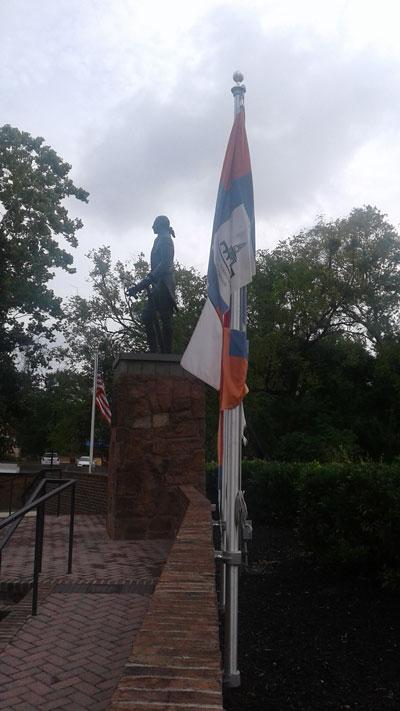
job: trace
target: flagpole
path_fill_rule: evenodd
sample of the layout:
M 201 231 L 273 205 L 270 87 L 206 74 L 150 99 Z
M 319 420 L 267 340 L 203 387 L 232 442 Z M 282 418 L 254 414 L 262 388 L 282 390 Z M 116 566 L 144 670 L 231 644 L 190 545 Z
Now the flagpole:
M 89 473 L 93 472 L 92 471 L 93 461 L 94 439 L 95 412 L 96 400 L 97 370 L 98 372 L 98 351 L 95 352 L 94 361 L 93 388 L 92 397 L 91 427 L 90 440 L 90 452 Z
M 223 463 L 222 467 L 223 477 L 222 488 L 226 495 L 224 504 L 223 537 L 225 545 L 223 552 L 225 563 L 225 578 L 224 582 L 225 594 L 225 633 L 224 656 L 224 682 L 226 686 L 235 687 L 240 685 L 240 673 L 237 667 L 238 645 L 238 577 L 241 554 L 239 547 L 239 529 L 235 514 L 236 502 L 240 486 L 241 474 L 241 451 L 242 409 L 240 405 L 233 409 L 224 411 L 224 430 Z M 245 287 L 238 291 L 232 292 L 230 306 L 230 329 L 246 330 L 241 317 L 241 303 L 245 291 Z M 243 83 L 243 75 L 239 72 L 235 72 L 233 78 L 236 84 L 231 90 L 234 98 L 234 118 L 239 112 L 244 102 L 244 96 L 246 89 Z

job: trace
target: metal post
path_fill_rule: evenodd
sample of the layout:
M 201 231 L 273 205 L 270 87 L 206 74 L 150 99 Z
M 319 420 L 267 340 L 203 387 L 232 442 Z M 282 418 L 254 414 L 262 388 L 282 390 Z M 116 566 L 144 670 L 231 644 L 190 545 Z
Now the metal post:
M 12 477 L 10 480 L 9 500 L 9 515 L 11 515 L 12 509 L 13 490 L 13 487 L 14 481 Z
M 57 496 L 57 509 L 56 516 L 59 517 L 60 511 L 60 491 Z M 60 468 L 59 474 L 59 478 L 61 481 L 62 475 L 62 471 Z
M 40 512 L 43 508 L 43 503 L 36 508 L 36 520 L 35 543 L 34 563 L 33 574 L 32 604 L 32 616 L 36 616 L 37 612 L 38 594 L 38 585 L 39 575 L 41 568 L 41 560 L 43 539 L 41 536 L 41 532 L 43 532 L 43 516 Z
M 69 540 L 68 565 L 67 574 L 71 574 L 72 570 L 73 541 L 74 524 L 75 506 L 75 493 L 76 481 L 71 487 L 70 512 Z
M 220 489 L 219 514 L 220 522 L 220 546 L 222 551 L 226 551 L 226 489 L 225 491 L 226 477 L 222 474 Z M 225 613 L 226 597 L 226 569 L 225 562 L 222 558 L 220 566 L 220 580 L 219 603 L 219 609 L 221 613 Z M 224 465 L 222 461 L 222 471 Z
M 91 423 L 90 446 L 90 458 L 88 470 L 90 474 L 92 471 L 93 458 L 94 440 L 95 409 L 96 394 L 97 382 L 98 358 L 98 352 L 96 351 L 94 359 L 94 368 L 93 385 L 92 402 Z
M 239 547 L 239 534 L 238 527 L 235 517 L 235 504 L 239 489 L 241 474 L 241 456 L 242 408 L 238 406 L 232 410 L 224 411 L 223 480 L 223 489 L 226 493 L 225 504 L 225 547 L 223 551 L 225 562 L 225 594 L 226 598 L 225 613 L 224 675 L 223 679 L 226 686 L 235 687 L 240 685 L 240 673 L 237 667 L 238 628 L 238 567 L 241 557 Z M 241 300 L 243 295 L 239 291 L 231 293 L 230 314 L 230 324 L 232 329 L 244 330 L 245 326 L 242 322 L 241 315 Z M 234 117 L 239 113 L 244 100 L 245 86 L 241 83 L 244 77 L 237 71 L 233 76 L 236 85 L 231 89 L 234 97 Z
M 38 507 L 37 512 L 37 516 L 39 520 L 39 573 L 43 572 L 42 571 L 42 562 L 43 546 L 44 534 L 45 512 L 45 502 Z

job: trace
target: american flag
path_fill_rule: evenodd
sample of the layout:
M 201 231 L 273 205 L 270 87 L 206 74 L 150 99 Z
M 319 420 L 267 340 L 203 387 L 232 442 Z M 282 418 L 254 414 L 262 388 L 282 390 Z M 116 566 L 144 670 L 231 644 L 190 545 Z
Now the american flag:
M 106 396 L 104 383 L 101 375 L 97 375 L 96 396 L 96 403 L 100 411 L 101 415 L 110 427 L 111 425 L 111 410 Z

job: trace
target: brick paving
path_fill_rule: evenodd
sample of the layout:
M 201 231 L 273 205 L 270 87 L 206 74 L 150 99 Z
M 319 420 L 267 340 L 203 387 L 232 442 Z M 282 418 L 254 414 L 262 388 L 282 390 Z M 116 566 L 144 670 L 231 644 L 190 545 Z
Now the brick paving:
M 111 541 L 107 534 L 103 517 L 94 515 L 79 515 L 75 517 L 74 538 L 73 569 L 72 576 L 66 576 L 68 549 L 69 516 L 46 516 L 44 539 L 42 578 L 59 578 L 64 576 L 70 578 L 84 580 L 102 579 L 107 580 L 136 580 L 148 577 L 158 577 L 170 544 L 160 540 L 128 541 Z M 28 518 L 21 523 L 4 551 L 1 570 L 1 581 L 12 580 L 27 581 L 31 579 L 33 569 L 35 518 Z
M 0 708 L 12 711 L 50 710 L 55 709 L 74 711 L 109 708 L 112 694 L 117 685 L 148 607 L 151 592 L 164 564 L 170 545 L 168 541 L 111 541 L 107 535 L 103 518 L 98 516 L 76 516 L 73 573 L 66 576 L 68 532 L 68 517 L 46 517 L 44 554 L 37 617 L 29 616 L 29 594 L 0 624 Z M 28 583 L 32 576 L 34 520 L 28 519 L 22 523 L 4 552 L 0 580 L 4 586 Z

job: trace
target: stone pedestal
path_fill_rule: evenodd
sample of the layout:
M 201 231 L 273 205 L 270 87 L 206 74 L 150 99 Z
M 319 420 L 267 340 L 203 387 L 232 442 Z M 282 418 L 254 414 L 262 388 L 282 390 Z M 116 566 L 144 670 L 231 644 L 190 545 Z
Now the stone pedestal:
M 115 364 L 112 405 L 113 410 L 109 470 L 108 505 L 107 527 L 110 537 L 116 539 L 133 539 L 173 537 L 181 517 L 183 503 L 178 490 L 179 485 L 190 484 L 205 492 L 205 469 L 204 446 L 205 435 L 204 398 L 204 385 L 179 366 L 180 356 L 169 354 L 122 354 Z

